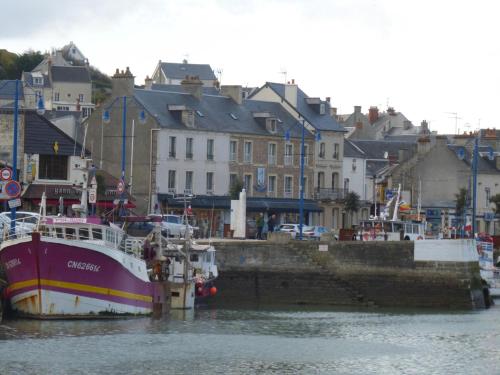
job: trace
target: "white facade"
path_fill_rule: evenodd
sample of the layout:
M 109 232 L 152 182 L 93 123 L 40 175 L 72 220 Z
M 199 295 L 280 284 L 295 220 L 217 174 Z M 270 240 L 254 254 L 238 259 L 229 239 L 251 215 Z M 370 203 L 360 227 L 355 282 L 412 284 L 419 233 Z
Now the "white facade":
M 229 134 L 195 131 L 165 129 L 160 131 L 158 136 L 157 161 L 158 165 L 156 179 L 157 193 L 164 194 L 224 195 L 228 195 L 229 187 Z M 188 138 L 192 139 L 192 153 L 187 148 Z M 175 138 L 175 156 L 172 152 L 172 138 Z M 213 154 L 209 150 L 209 140 L 213 140 Z M 188 181 L 190 171 L 192 180 L 191 187 Z M 175 178 L 175 182 L 168 180 Z M 212 154 L 214 160 L 210 160 Z M 212 180 L 211 184 L 208 180 Z

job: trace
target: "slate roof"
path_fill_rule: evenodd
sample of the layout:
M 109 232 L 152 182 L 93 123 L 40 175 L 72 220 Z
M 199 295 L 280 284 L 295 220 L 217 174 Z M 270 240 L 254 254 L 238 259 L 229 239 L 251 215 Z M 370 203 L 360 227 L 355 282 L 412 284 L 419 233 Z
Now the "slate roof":
M 335 131 L 344 132 L 346 131 L 335 119 L 330 116 L 330 108 L 329 103 L 322 101 L 321 103 L 325 104 L 325 114 L 321 115 L 310 105 L 306 103 L 306 98 L 310 98 L 297 86 L 297 110 L 305 120 L 317 129 L 321 131 Z M 268 87 L 285 100 L 285 84 L 268 82 L 262 87 Z M 251 96 L 255 95 L 260 89 L 253 94 Z
M 497 173 L 499 172 L 496 167 L 496 163 L 495 159 L 491 160 L 486 156 L 479 156 L 478 161 L 478 172 L 487 173 Z M 464 149 L 464 159 L 462 160 L 468 167 L 472 167 L 472 158 L 473 160 L 472 150 L 468 147 L 461 146 L 457 145 L 449 144 L 448 147 L 456 156 L 460 160 L 458 156 L 459 149 Z M 486 153 L 490 150 L 489 146 L 483 146 L 479 145 L 479 153 Z
M 23 72 L 23 81 L 34 89 L 41 86 L 36 85 L 38 86 L 33 85 L 33 73 L 37 73 L 38 75 L 38 72 Z M 51 87 L 50 82 L 48 75 L 44 74 L 42 74 L 43 76 L 43 87 L 45 88 L 49 88 Z
M 51 66 L 51 76 L 53 82 L 63 82 L 86 83 L 91 83 L 90 73 L 86 67 L 77 66 Z
M 153 83 L 152 86 L 152 90 L 167 91 L 172 92 L 185 93 L 184 89 L 182 85 L 160 84 Z M 203 94 L 212 95 L 220 95 L 220 94 L 219 90 L 215 87 L 209 87 L 203 86 L 202 89 Z
M 195 111 L 195 130 L 260 135 L 271 135 L 253 116 L 253 112 L 260 112 L 265 111 L 273 113 L 282 121 L 277 127 L 277 136 L 284 136 L 286 129 L 290 129 L 290 137 L 301 137 L 301 129 L 299 123 L 277 103 L 273 103 L 247 100 L 240 106 L 229 97 L 218 95 L 202 95 L 200 100 L 189 94 L 185 93 L 150 90 L 135 89 L 134 96 L 141 105 L 145 108 L 149 115 L 155 118 L 160 127 L 175 129 L 190 129 L 182 123 L 180 116 L 168 110 L 168 105 L 183 105 L 190 109 Z M 306 132 L 308 137 L 313 136 Z
M 389 157 L 392 156 L 398 157 L 399 153 L 399 150 L 407 150 L 407 157 L 409 157 L 415 153 L 417 149 L 417 144 L 413 142 L 387 141 L 375 140 L 349 140 L 354 144 L 364 151 L 367 158 L 384 159 L 384 153 L 387 152 Z
M 15 85 L 16 80 L 0 80 L 0 99 L 11 99 L 13 103 L 14 102 L 15 94 L 15 89 L 16 83 Z M 19 87 L 18 92 L 19 98 L 21 101 L 24 97 L 23 88 L 22 82 L 19 82 Z
M 77 142 L 60 130 L 46 118 L 35 113 L 35 111 L 26 111 L 25 114 L 24 152 L 31 154 L 56 155 L 53 148 L 54 142 L 58 141 L 58 150 L 57 155 L 63 155 L 68 156 L 81 154 L 82 146 Z M 86 154 L 90 154 L 87 150 Z
M 164 62 L 166 63 L 161 63 L 161 69 L 167 78 L 176 79 L 184 79 L 186 75 L 193 76 L 198 76 L 200 80 L 217 80 L 212 69 L 209 64 L 201 64 L 179 63 L 168 63 Z
M 344 157 L 361 158 L 365 158 L 366 156 L 365 152 L 348 139 L 344 139 Z

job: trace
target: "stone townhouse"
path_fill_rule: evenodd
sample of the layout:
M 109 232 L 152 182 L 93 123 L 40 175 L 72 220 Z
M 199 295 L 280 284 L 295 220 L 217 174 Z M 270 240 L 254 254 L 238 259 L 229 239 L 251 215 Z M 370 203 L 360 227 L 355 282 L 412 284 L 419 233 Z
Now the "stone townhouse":
M 322 100 L 317 97 L 310 97 L 299 88 L 292 79 L 291 83 L 284 84 L 268 82 L 249 96 L 249 100 L 254 100 L 278 103 L 292 116 L 297 120 L 299 127 L 303 126 L 314 135 L 315 140 L 309 149 L 313 171 L 313 197 L 320 202 L 322 210 L 314 220 L 319 224 L 338 229 L 342 224 L 341 218 L 345 194 L 350 186 L 345 186 L 342 173 L 343 146 L 345 129 L 336 122 L 334 109 L 330 107 L 330 99 Z
M 248 192 L 247 209 L 249 213 L 264 212 L 273 212 L 296 215 L 298 207 L 300 168 L 297 157 L 297 150 L 301 132 L 296 120 L 280 107 L 272 103 L 242 101 L 241 86 L 222 87 L 219 95 L 204 94 L 203 83 L 196 77 L 188 77 L 179 86 L 164 87 L 160 90 L 134 88 L 134 78 L 128 69 L 113 75 L 113 94 L 111 99 L 101 107 L 109 113 L 109 124 L 101 121 L 101 114 L 93 114 L 88 121 L 88 137 L 87 148 L 91 149 L 96 165 L 116 176 L 120 174 L 122 166 L 122 140 L 126 143 L 125 180 L 136 199 L 137 211 L 145 213 L 160 207 L 164 212 L 182 211 L 184 202 L 174 199 L 176 195 L 193 195 L 190 202 L 193 212 L 200 217 L 215 216 L 219 219 L 213 221 L 214 231 L 222 234 L 229 222 L 230 199 L 229 194 L 231 183 L 240 178 L 246 185 Z M 305 200 L 304 204 L 307 214 L 320 210 L 313 201 Z M 312 178 L 312 167 L 306 167 L 305 174 L 307 184 L 311 186 Z M 126 104 L 125 139 L 123 135 L 123 104 L 124 100 Z M 312 135 L 307 131 L 307 145 L 312 148 Z M 250 153 L 251 159 L 246 158 L 246 151 Z M 289 141 L 285 141 L 285 135 L 289 135 Z

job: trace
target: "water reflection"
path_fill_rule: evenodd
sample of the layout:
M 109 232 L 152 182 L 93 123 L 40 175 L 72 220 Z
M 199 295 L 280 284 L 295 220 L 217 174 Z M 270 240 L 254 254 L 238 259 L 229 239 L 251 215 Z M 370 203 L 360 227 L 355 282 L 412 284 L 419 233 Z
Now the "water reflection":
M 318 310 L 290 308 L 221 309 L 209 308 L 192 311 L 174 311 L 158 319 L 146 318 L 85 321 L 51 321 L 9 320 L 0 325 L 0 358 L 5 359 L 0 366 L 0 374 L 77 374 L 100 373 L 112 374 L 215 373 L 288 373 L 387 374 L 416 373 L 434 374 L 451 373 L 467 374 L 478 373 L 498 373 L 497 359 L 500 349 L 500 308 L 496 307 L 487 311 L 454 313 L 445 312 L 381 311 Z

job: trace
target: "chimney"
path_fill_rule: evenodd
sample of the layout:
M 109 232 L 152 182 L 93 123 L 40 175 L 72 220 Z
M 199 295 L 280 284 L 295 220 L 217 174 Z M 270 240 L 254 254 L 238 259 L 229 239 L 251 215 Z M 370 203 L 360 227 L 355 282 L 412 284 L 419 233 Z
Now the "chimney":
M 242 86 L 240 85 L 222 85 L 220 91 L 221 95 L 230 97 L 233 101 L 240 105 L 242 104 Z
M 326 97 L 326 102 L 329 103 L 331 102 L 331 98 L 330 97 Z
M 419 155 L 421 155 L 425 154 L 430 151 L 430 147 L 431 145 L 429 136 L 422 136 L 424 137 L 420 137 L 417 141 L 417 151 Z
M 123 96 L 132 96 L 134 92 L 134 77 L 130 71 L 128 66 L 125 71 L 119 71 L 117 67 L 115 74 L 112 77 L 112 97 Z
M 331 107 L 330 110 L 330 114 L 332 118 L 337 119 L 337 108 L 335 107 Z
M 429 134 L 429 130 L 428 123 L 426 120 L 423 120 L 421 123 L 421 134 Z
M 410 129 L 412 126 L 412 125 L 411 121 L 407 120 L 405 120 L 403 124 L 403 128 L 406 130 Z
M 291 84 L 289 84 L 285 85 L 285 99 L 295 108 L 297 108 L 297 96 L 298 88 L 293 78 Z
M 361 106 L 354 106 L 354 113 L 356 114 L 360 114 L 361 112 Z
M 371 106 L 369 109 L 369 114 L 368 116 L 370 124 L 372 124 L 372 125 L 378 120 L 379 116 L 379 112 L 378 107 L 374 106 Z
M 152 90 L 152 87 L 153 81 L 148 75 L 145 79 L 145 89 L 148 90 Z
M 186 93 L 188 93 L 198 99 L 198 100 L 201 99 L 202 93 L 203 84 L 201 80 L 200 80 L 198 76 L 186 76 L 184 80 L 181 81 L 181 85 L 183 89 Z

